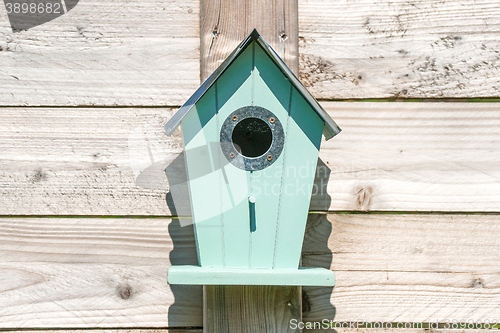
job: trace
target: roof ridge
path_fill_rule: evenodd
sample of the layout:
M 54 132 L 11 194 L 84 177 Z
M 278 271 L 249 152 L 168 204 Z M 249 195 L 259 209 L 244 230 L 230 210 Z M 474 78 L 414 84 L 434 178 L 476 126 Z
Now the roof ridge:
M 290 82 L 316 113 L 325 123 L 323 134 L 327 140 L 338 134 L 341 130 L 335 122 L 300 81 L 276 52 L 262 37 L 255 28 L 233 51 L 223 62 L 196 91 L 179 109 L 164 126 L 166 135 L 171 135 L 175 129 L 179 126 L 184 117 L 203 96 L 225 71 L 234 61 L 252 42 L 256 42 L 272 60 Z

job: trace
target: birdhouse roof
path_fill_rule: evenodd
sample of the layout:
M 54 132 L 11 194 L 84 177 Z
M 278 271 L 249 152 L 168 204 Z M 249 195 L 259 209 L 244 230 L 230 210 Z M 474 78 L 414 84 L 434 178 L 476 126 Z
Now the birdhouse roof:
M 323 134 L 327 140 L 338 134 L 341 130 L 335 122 L 299 80 L 285 63 L 272 48 L 261 36 L 255 28 L 246 39 L 242 41 L 239 45 L 185 103 L 164 126 L 167 135 L 171 135 L 175 129 L 179 126 L 184 117 L 203 96 L 225 71 L 246 48 L 250 44 L 255 41 L 264 51 L 296 89 L 304 99 L 324 122 Z

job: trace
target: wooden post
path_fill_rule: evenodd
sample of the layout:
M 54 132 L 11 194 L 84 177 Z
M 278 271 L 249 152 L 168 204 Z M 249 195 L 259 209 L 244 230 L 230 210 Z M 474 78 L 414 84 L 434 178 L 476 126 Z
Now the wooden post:
M 292 319 L 301 320 L 301 287 L 267 286 L 204 286 L 204 318 L 203 322 L 204 332 L 217 333 L 235 332 L 242 333 L 267 332 L 265 333 L 297 332 L 289 327 Z
M 297 76 L 299 67 L 298 46 L 298 4 L 296 0 L 201 0 L 201 82 L 205 80 L 255 27 L 263 37 L 276 51 Z M 220 333 L 229 332 L 294 332 L 290 327 L 290 319 L 301 320 L 301 287 L 267 286 L 204 286 L 204 332 L 213 332 Z
M 298 0 L 201 0 L 201 29 L 200 33 L 201 43 L 201 82 L 205 80 L 249 33 L 255 28 L 280 56 L 297 76 L 299 67 L 298 46 Z

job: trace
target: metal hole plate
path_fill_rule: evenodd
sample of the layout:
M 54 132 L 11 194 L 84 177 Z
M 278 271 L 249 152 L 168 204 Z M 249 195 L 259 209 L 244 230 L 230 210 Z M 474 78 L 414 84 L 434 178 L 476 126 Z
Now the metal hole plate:
M 277 116 L 270 111 L 260 106 L 245 106 L 231 113 L 226 119 L 222 125 L 220 135 L 221 149 L 226 159 L 232 164 L 241 169 L 250 171 L 261 170 L 273 164 L 278 158 L 283 150 L 284 142 L 284 133 L 282 125 Z M 272 135 L 272 141 L 270 146 L 265 153 L 256 157 L 248 157 L 241 154 L 233 143 L 233 130 L 240 122 L 249 118 L 256 118 L 262 120 L 270 128 Z

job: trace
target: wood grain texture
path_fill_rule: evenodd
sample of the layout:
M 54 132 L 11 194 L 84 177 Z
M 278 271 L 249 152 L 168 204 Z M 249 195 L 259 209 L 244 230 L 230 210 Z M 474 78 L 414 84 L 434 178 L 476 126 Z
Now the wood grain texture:
M 344 130 L 332 140 L 322 143 L 318 172 L 310 209 L 314 211 L 338 210 L 343 211 L 454 211 L 500 212 L 500 135 L 497 130 L 500 123 L 500 106 L 495 103 L 362 103 L 324 102 L 323 105 Z M 175 111 L 161 108 L 1 108 L 0 113 L 0 215 L 165 215 L 176 214 L 168 193 L 174 183 L 183 182 L 172 178 L 169 185 L 163 169 L 168 166 L 172 171 L 170 177 L 182 174 L 183 162 L 179 155 L 183 148 L 179 133 L 171 137 L 164 136 L 162 126 Z
M 300 77 L 316 98 L 329 99 L 364 98 L 400 98 L 498 97 L 500 86 L 500 41 L 497 37 L 500 32 L 500 6 L 496 0 L 463 1 L 401 0 L 392 1 L 378 0 L 340 1 L 318 0 L 300 0 L 299 5 L 300 62 Z
M 337 328 L 332 330 L 326 329 L 314 329 L 304 330 L 304 332 L 313 333 L 325 332 L 348 333 L 392 333 L 396 332 L 419 333 L 489 333 L 493 331 L 489 329 L 441 329 L 432 329 L 426 328 L 418 329 L 402 329 L 398 330 L 393 328 L 391 329 L 364 328 L 363 328 Z M 379 324 L 381 323 L 373 323 L 373 325 Z M 349 326 L 349 323 L 345 324 Z
M 208 77 L 253 29 L 257 29 L 263 37 L 283 59 L 293 72 L 297 74 L 299 65 L 298 50 L 298 5 L 297 0 L 275 0 L 271 1 L 261 0 L 200 0 L 201 12 L 201 78 L 203 82 Z
M 360 319 L 370 321 L 420 321 L 454 319 L 491 319 L 497 317 L 498 294 L 500 285 L 499 265 L 496 253 L 500 250 L 497 239 L 500 232 L 497 215 L 406 215 L 400 214 L 376 215 L 320 214 L 312 214 L 308 221 L 303 251 L 303 266 L 331 268 L 336 274 L 336 286 L 332 292 L 331 288 L 303 288 L 311 304 L 311 314 L 303 316 L 313 320 L 334 317 L 340 321 Z M 472 298 L 467 298 L 472 294 L 476 295 Z
M 354 271 L 339 271 L 335 273 L 337 283 L 332 293 L 332 288 L 313 287 L 304 287 L 303 290 L 310 303 L 310 312 L 303 315 L 305 321 L 320 321 L 325 318 L 340 321 L 354 321 L 359 319 L 371 322 L 442 322 L 455 319 L 492 320 L 498 320 L 498 307 L 500 287 L 500 280 L 498 274 L 454 273 L 385 272 Z
M 181 228 L 176 220 L 172 222 L 168 219 L 67 219 L 56 218 L 50 219 L 21 219 L 1 218 L 0 223 L 0 296 L 2 300 L 0 307 L 0 328 L 39 328 L 154 327 L 201 327 L 202 302 L 201 287 L 169 286 L 166 279 L 168 266 L 172 263 L 197 263 L 192 228 Z
M 311 209 L 349 210 L 434 211 L 500 211 L 500 171 L 498 167 L 500 160 L 500 136 L 497 130 L 500 119 L 500 104 L 489 103 L 322 103 L 343 130 L 336 138 L 322 144 L 320 158 L 326 167 L 319 177 L 329 180 L 317 183 L 317 195 L 312 198 Z
M 202 329 L 121 329 L 117 330 L 109 329 L 104 330 L 92 330 L 97 333 L 201 333 Z M 484 333 L 491 332 L 491 330 L 481 329 L 454 330 L 438 329 L 440 330 L 418 329 L 405 329 L 405 332 L 412 333 Z M 385 329 L 375 329 L 372 328 L 368 329 L 336 329 L 335 331 L 331 330 L 304 330 L 304 332 L 327 332 L 350 333 L 393 333 L 393 330 Z M 83 333 L 87 331 L 83 330 L 44 330 L 44 332 L 51 333 Z M 11 331 L 4 331 L 6 332 L 15 332 L 24 333 L 33 332 L 32 330 L 26 331 L 19 330 Z
M 500 46 L 497 35 L 500 30 L 499 7 L 495 0 L 467 1 L 442 1 L 420 0 L 409 3 L 401 0 L 391 2 L 366 0 L 353 3 L 347 1 L 301 0 L 299 15 L 301 78 L 317 98 L 330 99 L 396 97 L 440 98 L 449 97 L 499 97 L 498 53 Z M 93 0 L 80 2 L 72 11 L 49 23 L 20 33 L 12 33 L 4 7 L 0 7 L 0 87 L 0 105 L 181 105 L 199 85 L 200 36 L 198 1 L 149 1 L 138 3 L 124 0 L 107 1 L 105 5 Z M 202 24 L 202 54 L 207 54 L 213 41 L 223 50 L 201 62 L 213 64 L 201 76 L 206 77 L 245 36 L 254 27 L 277 32 L 264 36 L 295 71 L 292 59 L 297 57 L 299 48 L 289 43 L 297 33 L 287 23 L 298 20 L 292 16 L 296 1 L 281 1 L 255 6 L 248 0 L 248 5 L 230 5 L 244 12 L 254 10 L 263 18 L 256 21 L 232 16 L 229 11 L 220 11 L 221 15 L 248 29 L 236 37 L 227 25 L 217 24 L 218 10 L 208 12 Z M 279 14 L 279 21 L 270 21 L 270 13 Z
M 96 329 L 91 331 L 97 333 L 202 333 L 202 329 L 195 329 L 197 328 L 189 329 L 177 329 L 172 329 L 106 329 L 100 330 Z M 67 329 L 62 330 L 43 330 L 43 332 L 50 333 L 84 333 L 88 331 L 84 329 L 79 330 L 77 329 L 73 330 Z M 33 332 L 33 330 L 28 330 L 24 331 L 20 330 L 2 330 L 5 332 L 15 332 L 24 333 Z
M 0 105 L 59 105 L 63 106 L 86 105 L 181 105 L 199 85 L 199 3 L 195 0 L 154 1 L 150 0 L 142 1 L 117 0 L 107 1 L 90 0 L 79 2 L 77 6 L 65 15 L 43 25 L 18 33 L 12 33 L 4 6 L 0 7 L 0 99 Z
M 301 320 L 301 287 L 267 286 L 204 286 L 204 301 L 206 305 L 204 311 L 204 333 L 226 333 L 239 332 L 244 333 L 259 332 L 278 333 L 285 332 L 296 332 L 300 330 L 290 329 L 290 319 Z
M 0 218 L 0 324 L 0 328 L 31 328 L 180 327 L 202 327 L 202 287 L 166 285 L 166 277 L 168 265 L 197 264 L 192 227 L 181 227 L 177 219 L 158 218 Z M 313 321 L 325 318 L 340 321 L 362 319 L 372 322 L 422 321 L 452 319 L 498 319 L 498 305 L 500 301 L 499 246 L 495 241 L 499 233 L 500 215 L 418 215 L 314 214 L 309 217 L 303 253 L 303 266 L 327 267 L 336 271 L 336 288 L 303 287 L 303 321 Z
M 33 109 L 3 108 L 0 113 L 5 121 L 0 126 L 0 169 L 0 214 L 7 215 L 25 214 L 78 215 L 169 215 L 166 199 L 167 185 L 164 169 L 182 149 L 180 136 L 167 137 L 163 132 L 162 126 L 173 113 L 171 109 L 59 108 L 37 108 Z
M 344 214 L 309 214 L 302 255 L 308 258 L 302 261 L 305 266 L 327 267 L 335 271 L 344 270 L 425 272 L 498 274 L 500 270 L 500 259 L 494 255 L 500 251 L 498 238 L 500 234 L 499 215 L 452 215 L 380 214 L 359 215 Z M 323 256 L 329 254 L 330 258 Z

